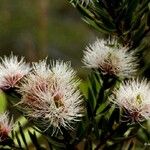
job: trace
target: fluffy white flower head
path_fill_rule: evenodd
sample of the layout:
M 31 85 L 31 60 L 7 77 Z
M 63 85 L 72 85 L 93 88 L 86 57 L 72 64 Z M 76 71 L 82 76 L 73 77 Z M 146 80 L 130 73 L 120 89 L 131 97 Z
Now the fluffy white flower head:
M 12 119 L 9 121 L 8 113 L 6 112 L 2 114 L 0 114 L 0 141 L 5 140 L 7 138 L 13 127 L 13 123 Z
M 46 65 L 46 61 L 43 61 L 38 63 L 34 64 L 34 68 L 33 72 L 28 75 L 22 83 L 22 85 L 20 89 L 20 93 L 24 96 L 23 97 L 21 101 L 21 105 L 25 106 L 26 115 L 33 119 L 43 118 L 46 120 L 41 123 L 46 124 L 47 128 L 51 126 L 54 128 L 53 132 L 57 131 L 62 127 L 72 129 L 71 124 L 75 122 L 80 120 L 80 118 L 83 114 L 83 111 L 81 95 L 79 90 L 78 89 L 79 80 L 77 79 L 76 78 L 76 73 L 71 67 L 70 63 L 65 63 L 61 61 L 52 62 L 50 66 Z M 39 66 L 43 65 L 43 67 Z
M 127 115 L 126 117 L 134 122 L 138 122 L 142 121 L 146 119 L 150 119 L 150 83 L 146 82 L 148 81 L 144 79 L 141 81 L 138 79 L 133 79 L 128 81 L 127 81 L 121 84 L 120 88 L 115 90 L 114 95 L 115 95 L 112 101 L 114 103 L 124 110 L 126 110 L 125 111 Z
M 137 62 L 133 52 L 127 52 L 127 49 L 123 47 L 111 47 L 103 40 L 101 40 L 97 39 L 93 44 L 88 46 L 84 52 L 83 61 L 86 67 L 91 68 L 100 69 L 100 70 L 104 75 L 108 74 L 109 75 L 113 75 L 121 77 L 129 77 L 134 76 L 137 70 Z
M 15 56 L 12 54 L 8 57 L 4 56 L 4 58 L 0 58 L 1 59 L 0 68 L 0 89 L 4 89 L 4 90 L 8 89 L 12 87 L 16 87 L 18 81 L 20 81 L 20 79 L 26 75 L 30 70 L 30 69 L 29 65 L 24 62 L 24 58 L 23 57 L 19 60 L 17 56 Z

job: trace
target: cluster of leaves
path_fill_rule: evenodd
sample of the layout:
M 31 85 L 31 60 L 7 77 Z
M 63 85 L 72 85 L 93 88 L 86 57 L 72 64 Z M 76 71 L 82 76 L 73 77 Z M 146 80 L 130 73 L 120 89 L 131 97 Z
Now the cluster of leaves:
M 149 0 L 140 1 L 142 0 L 130 0 L 132 1 L 126 0 L 121 0 L 117 1 L 109 0 L 94 0 L 85 7 L 85 6 L 79 3 L 76 3 L 76 0 L 72 1 L 72 2 L 76 8 L 80 11 L 83 16 L 84 21 L 93 27 L 101 32 L 105 33 L 109 35 L 115 35 L 120 38 L 118 39 L 125 45 L 130 45 L 133 47 L 137 47 L 141 41 L 146 35 L 150 30 L 150 8 L 148 7 L 149 3 L 150 5 Z

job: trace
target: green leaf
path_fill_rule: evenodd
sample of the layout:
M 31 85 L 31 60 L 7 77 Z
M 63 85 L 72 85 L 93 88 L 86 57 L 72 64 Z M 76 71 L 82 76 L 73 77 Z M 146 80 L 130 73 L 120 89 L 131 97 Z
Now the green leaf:
M 96 6 L 96 3 L 94 7 L 91 7 L 94 5 L 91 5 L 90 10 L 97 20 L 101 21 L 105 26 L 106 27 L 112 30 L 115 30 L 116 28 L 114 22 L 114 21 L 109 14 L 106 9 L 103 9 L 105 8 L 99 5 Z
M 36 135 L 35 131 L 33 135 L 29 130 L 28 132 L 30 137 L 32 141 L 32 142 L 34 145 L 36 149 L 37 150 L 42 150 L 43 149 L 38 142 L 38 140 L 36 136 Z
M 92 90 L 92 88 L 88 88 L 88 102 L 90 105 L 90 107 L 93 113 L 95 107 L 96 101 L 95 96 Z
M 112 113 L 110 117 L 108 122 L 109 126 L 109 130 L 113 130 L 113 126 L 115 123 L 119 123 L 120 119 L 120 113 L 119 109 L 117 109 L 115 108 Z
M 62 148 L 62 149 L 66 147 L 64 141 L 62 141 L 57 139 L 57 140 L 53 137 L 48 136 L 50 137 L 48 137 L 47 135 L 47 138 L 48 142 L 49 142 L 54 146 L 58 148 Z
M 95 107 L 96 107 L 99 100 L 99 91 L 104 91 L 100 89 L 102 89 L 102 85 L 100 77 L 100 74 L 96 72 L 92 72 L 92 73 L 89 77 L 88 81 L 89 81 L 88 93 L 87 102 L 88 112 L 87 112 L 89 117 L 93 115 L 93 113 L 97 113 L 95 111 Z M 100 98 L 102 98 L 101 96 Z
M 15 136 L 19 146 L 21 150 L 23 150 L 23 148 L 20 140 L 17 132 L 15 132 Z
M 139 1 L 141 0 L 131 0 L 127 2 L 129 3 L 128 4 L 126 13 L 125 17 L 126 15 L 126 21 L 127 21 L 132 19 L 132 16 L 135 11 L 135 10 L 139 4 Z
M 22 141 L 23 141 L 25 145 L 27 150 L 28 150 L 28 147 L 25 136 L 21 125 L 19 121 L 18 123 L 19 129 L 20 136 L 21 134 Z
M 109 107 L 110 109 L 109 102 L 107 101 L 103 103 L 99 106 L 99 107 L 96 112 L 96 116 L 97 115 L 101 113 L 105 113 L 104 112 L 108 111 Z
M 137 47 L 139 45 L 141 41 L 141 37 L 142 37 L 145 30 L 145 24 L 141 25 L 141 26 L 135 33 L 133 37 L 134 41 L 134 43 Z
M 103 33 L 108 34 L 109 34 L 109 31 L 105 30 L 105 29 L 98 27 L 100 26 L 96 24 L 95 21 L 92 20 L 88 18 L 85 17 L 81 19 L 96 30 Z
M 98 125 L 95 119 L 93 119 L 94 132 L 97 139 L 101 138 L 100 137 Z
M 85 8 L 81 5 L 77 5 L 77 8 L 83 16 L 84 20 L 90 25 L 94 27 L 94 28 L 104 32 L 105 33 L 109 34 L 107 33 L 111 32 L 115 32 L 117 30 L 113 27 L 115 26 L 110 22 L 109 23 L 108 19 L 103 17 L 101 19 L 105 22 L 103 22 L 97 18 L 96 17 L 92 12 Z

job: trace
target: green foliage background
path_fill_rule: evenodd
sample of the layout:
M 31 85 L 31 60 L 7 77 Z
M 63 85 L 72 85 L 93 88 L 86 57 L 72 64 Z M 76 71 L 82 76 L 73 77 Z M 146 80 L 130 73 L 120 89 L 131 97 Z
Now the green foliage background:
M 63 1 L 55 0 L 32 0 L 28 1 L 24 0 L 1 0 L 0 3 L 0 55 L 9 54 L 11 50 L 16 54 L 26 56 L 29 61 L 36 61 L 43 58 L 47 56 L 54 59 L 56 58 L 59 59 L 71 60 L 74 66 L 80 64 L 80 59 L 82 55 L 82 50 L 88 42 L 92 40 L 94 36 L 93 32 L 82 22 L 80 18 L 80 14 L 70 5 L 68 1 L 62 0 Z

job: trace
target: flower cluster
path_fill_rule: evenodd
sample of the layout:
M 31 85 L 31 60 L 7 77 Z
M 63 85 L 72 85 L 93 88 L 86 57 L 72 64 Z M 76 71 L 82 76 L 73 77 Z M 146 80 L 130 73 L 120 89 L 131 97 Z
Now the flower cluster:
M 133 79 L 122 83 L 119 89 L 116 89 L 114 92 L 114 96 L 112 101 L 111 99 L 111 101 L 124 110 L 127 115 L 126 118 L 127 120 L 131 120 L 133 122 L 140 122 L 145 120 L 146 119 L 150 119 L 150 83 L 148 83 L 146 79 L 145 79 L 141 81 L 138 79 Z
M 125 113 L 124 117 L 132 122 L 140 122 L 146 119 L 150 119 L 150 83 L 149 83 L 144 79 L 140 81 L 139 79 L 135 79 L 136 71 L 137 73 L 138 64 L 137 59 L 135 55 L 135 52 L 129 52 L 128 49 L 119 45 L 116 46 L 115 41 L 112 43 L 107 43 L 103 40 L 101 40 L 97 39 L 93 44 L 88 46 L 84 52 L 83 61 L 86 67 L 91 68 L 97 69 L 104 75 L 116 76 L 123 79 L 124 78 L 133 78 L 122 83 L 119 88 L 116 88 L 113 93 L 113 96 L 111 96 L 110 100 L 118 106 L 116 107 L 122 108 L 124 113 Z
M 76 77 L 76 73 L 71 67 L 70 63 L 65 63 L 61 61 L 51 62 L 51 65 L 47 65 L 46 60 L 43 60 L 38 63 L 34 63 L 33 66 L 33 71 L 26 77 L 22 83 L 20 88 L 19 91 L 22 95 L 23 96 L 21 101 L 20 104 L 25 108 L 26 114 L 28 117 L 36 119 L 40 118 L 44 118 L 45 119 L 44 123 L 45 123 L 47 127 L 53 126 L 54 132 L 57 130 L 57 131 L 62 127 L 69 129 L 72 129 L 71 124 L 76 121 L 80 120 L 80 118 L 83 114 L 82 100 L 81 95 L 78 89 L 79 81 Z
M 13 127 L 13 122 L 12 118 L 9 122 L 8 113 L 6 112 L 2 114 L 0 114 L 0 141 L 2 141 L 6 139 L 7 137 L 8 139 L 8 136 L 11 131 Z
M 18 57 L 13 55 L 12 53 L 9 57 L 0 58 L 1 59 L 0 68 L 0 89 L 5 90 L 16 87 L 18 83 L 18 81 L 20 81 L 23 77 L 29 73 L 30 69 L 29 65 L 24 62 L 24 58 L 23 57 L 19 60 L 18 61 Z
M 105 41 L 97 39 L 93 44 L 88 46 L 84 52 L 83 61 L 86 67 L 100 69 L 100 70 L 104 75 L 108 74 L 109 75 L 113 75 L 124 78 L 125 77 L 132 77 L 130 76 L 136 75 L 135 74 L 137 70 L 137 60 L 134 53 L 133 52 L 129 52 L 128 53 L 127 48 L 123 47 L 109 46 Z

